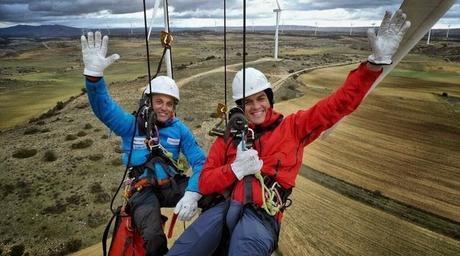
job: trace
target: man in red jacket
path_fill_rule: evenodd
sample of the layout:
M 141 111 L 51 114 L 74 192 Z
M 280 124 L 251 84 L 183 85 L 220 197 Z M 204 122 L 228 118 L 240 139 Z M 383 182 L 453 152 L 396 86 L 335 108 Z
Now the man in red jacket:
M 243 72 L 239 71 L 232 82 L 233 98 L 238 106 L 242 107 L 249 126 L 254 132 L 253 148 L 247 149 L 241 136 L 234 136 L 228 139 L 218 138 L 211 146 L 207 160 L 200 175 L 199 188 L 203 194 L 223 194 L 227 198 L 202 214 L 184 233 L 175 243 L 168 255 L 205 255 L 218 254 L 223 251 L 231 255 L 269 255 L 276 249 L 279 233 L 282 214 L 289 201 L 288 197 L 292 190 L 302 162 L 304 147 L 311 143 L 324 131 L 355 110 L 380 74 L 382 69 L 381 65 L 391 64 L 391 59 L 410 24 L 402 12 L 398 11 L 392 16 L 390 12 L 386 13 L 377 36 L 374 31 L 369 31 L 368 35 L 373 52 L 365 63 L 361 63 L 357 69 L 351 71 L 343 85 L 331 95 L 321 100 L 312 107 L 284 117 L 273 109 L 274 100 L 271 86 L 264 74 L 253 68 L 246 68 L 245 97 L 243 99 Z

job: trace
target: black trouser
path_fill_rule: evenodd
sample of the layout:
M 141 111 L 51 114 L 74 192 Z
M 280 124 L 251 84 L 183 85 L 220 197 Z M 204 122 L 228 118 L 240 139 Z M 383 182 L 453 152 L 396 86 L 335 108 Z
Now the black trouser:
M 188 177 L 178 175 L 171 183 L 160 188 L 152 186 L 147 187 L 138 192 L 134 193 L 128 202 L 128 209 L 132 216 L 132 219 L 135 226 L 139 231 L 144 240 L 144 246 L 146 254 L 150 256 L 155 255 L 164 255 L 168 252 L 167 241 L 163 228 L 163 222 L 160 209 L 162 207 L 175 207 L 184 194 L 188 181 Z

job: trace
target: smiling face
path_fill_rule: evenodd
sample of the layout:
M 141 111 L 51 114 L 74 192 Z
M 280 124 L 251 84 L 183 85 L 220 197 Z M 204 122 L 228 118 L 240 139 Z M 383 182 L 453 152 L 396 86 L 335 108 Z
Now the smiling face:
M 252 95 L 245 98 L 245 115 L 249 122 L 254 124 L 257 125 L 262 124 L 264 121 L 269 108 L 270 108 L 270 103 L 268 98 L 265 92 L 263 91 Z
M 151 98 L 153 106 L 154 112 L 155 112 L 157 117 L 157 121 L 162 122 L 160 123 L 165 123 L 170 119 L 174 117 L 175 109 L 175 99 L 171 96 L 163 94 L 153 94 Z

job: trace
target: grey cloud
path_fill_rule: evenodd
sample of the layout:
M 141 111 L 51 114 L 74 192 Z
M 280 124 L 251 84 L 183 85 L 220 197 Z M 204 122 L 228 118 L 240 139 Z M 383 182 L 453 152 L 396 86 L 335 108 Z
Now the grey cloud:
M 77 19 L 87 14 L 96 13 L 103 11 L 114 14 L 121 14 L 138 12 L 143 10 L 142 0 L 1 0 L 0 5 L 0 22 L 13 22 L 20 23 L 37 22 L 37 23 L 68 18 Z M 377 1 L 361 0 L 315 0 L 311 1 L 299 0 L 280 0 L 283 9 L 304 11 L 307 10 L 327 10 L 341 8 L 346 9 L 353 18 L 370 19 L 381 19 L 384 9 L 397 9 L 403 0 L 381 0 Z M 223 14 L 223 1 L 213 0 L 169 0 L 172 18 L 222 18 Z M 270 5 L 269 9 L 275 6 L 274 0 L 264 0 L 260 1 L 248 0 L 248 18 L 271 17 L 271 13 L 263 13 L 259 12 L 259 5 Z M 229 19 L 234 18 L 241 18 L 242 0 L 227 0 L 227 16 Z M 446 14 L 445 19 L 458 19 L 460 16 L 460 4 L 457 4 Z M 147 7 L 152 8 L 155 0 L 146 0 Z
M 365 9 L 376 8 L 384 6 L 390 6 L 394 5 L 399 7 L 403 0 L 381 0 L 377 1 L 361 0 L 325 0 L 320 0 L 310 1 L 306 3 L 303 1 L 295 0 L 293 1 L 282 1 L 282 9 L 303 10 L 324 10 L 341 8 L 343 9 L 352 10 Z

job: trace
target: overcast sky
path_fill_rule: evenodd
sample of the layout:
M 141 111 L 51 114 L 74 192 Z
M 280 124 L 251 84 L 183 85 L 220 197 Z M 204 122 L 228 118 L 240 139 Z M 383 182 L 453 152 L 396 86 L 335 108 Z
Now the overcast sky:
M 0 0 L 0 27 L 6 27 L 19 24 L 40 25 L 58 24 L 84 28 L 119 27 L 139 27 L 143 26 L 142 0 Z M 397 10 L 403 1 L 397 0 L 279 0 L 282 8 L 281 20 L 280 24 L 289 25 L 348 26 L 369 26 L 373 24 L 379 25 L 385 10 Z M 177 27 L 223 26 L 223 1 L 215 0 L 169 0 L 169 7 L 171 26 Z M 258 25 L 273 25 L 275 20 L 273 11 L 276 7 L 276 0 L 247 0 L 247 26 Z M 227 0 L 227 25 L 232 26 L 242 26 L 242 0 Z M 453 28 L 460 28 L 460 5 L 458 1 L 435 26 L 435 28 L 445 28 L 449 25 Z M 162 0 L 146 0 L 149 18 L 155 1 Z M 162 27 L 162 11 L 160 9 L 154 23 Z

